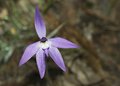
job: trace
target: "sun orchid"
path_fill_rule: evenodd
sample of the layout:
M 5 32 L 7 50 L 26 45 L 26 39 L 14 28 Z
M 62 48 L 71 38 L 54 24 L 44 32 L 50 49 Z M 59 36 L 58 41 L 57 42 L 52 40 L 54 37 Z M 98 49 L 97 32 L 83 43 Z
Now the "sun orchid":
M 34 18 L 35 27 L 37 34 L 38 35 L 40 39 L 39 41 L 29 45 L 25 50 L 21 59 L 19 63 L 19 66 L 23 65 L 25 63 L 32 57 L 36 54 L 36 61 L 37 65 L 40 75 L 41 78 L 43 78 L 45 74 L 46 65 L 45 62 L 46 56 L 47 58 L 50 54 L 50 56 L 52 59 L 58 66 L 59 67 L 64 71 L 66 71 L 66 68 L 61 54 L 58 49 L 59 48 L 76 48 L 80 47 L 75 44 L 65 39 L 58 37 L 47 39 L 46 36 L 46 27 L 41 15 L 39 11 L 39 9 L 40 8 L 36 7 L 35 14 L 35 20 Z

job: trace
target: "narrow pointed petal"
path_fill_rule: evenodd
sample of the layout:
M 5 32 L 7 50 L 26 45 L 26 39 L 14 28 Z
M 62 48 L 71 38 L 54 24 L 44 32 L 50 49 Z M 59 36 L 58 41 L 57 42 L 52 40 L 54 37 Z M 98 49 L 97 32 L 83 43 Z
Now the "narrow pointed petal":
M 35 27 L 37 34 L 38 34 L 39 38 L 46 37 L 46 28 L 42 17 L 39 11 L 39 9 L 37 5 L 35 12 L 35 19 L 34 24 L 35 22 Z
M 48 49 L 45 49 L 44 51 L 47 57 L 48 57 Z
M 43 50 L 41 49 L 39 49 L 36 55 L 36 59 L 37 65 L 41 79 L 44 77 L 45 73 L 46 66 L 45 63 L 45 54 Z
M 21 59 L 19 63 L 19 66 L 23 65 L 25 63 L 34 55 L 35 55 L 35 54 L 37 51 L 39 47 L 38 48 L 39 42 L 35 42 L 37 43 L 30 44 L 25 50 Z
M 50 47 L 49 50 L 49 54 L 55 63 L 64 71 L 66 71 L 66 68 L 62 57 L 61 54 L 58 49 L 54 47 Z
M 63 38 L 57 37 L 55 38 L 49 39 L 52 43 L 52 45 L 58 48 L 79 48 L 79 46 Z

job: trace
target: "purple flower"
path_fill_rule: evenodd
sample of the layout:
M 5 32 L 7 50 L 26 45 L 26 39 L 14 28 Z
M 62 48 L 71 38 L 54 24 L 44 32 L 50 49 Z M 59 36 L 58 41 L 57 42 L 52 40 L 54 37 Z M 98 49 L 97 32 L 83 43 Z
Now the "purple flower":
M 39 10 L 37 6 L 36 8 L 35 13 L 35 19 L 34 24 L 35 22 L 35 28 L 38 35 L 40 39 L 40 41 L 34 43 L 29 45 L 25 50 L 23 55 L 20 61 L 19 66 L 20 66 L 27 62 L 30 58 L 36 54 L 36 60 L 40 75 L 41 78 L 43 78 L 45 73 L 46 66 L 45 62 L 46 56 L 50 55 L 50 56 L 57 65 L 64 71 L 66 71 L 66 68 L 62 57 L 60 52 L 59 52 L 58 48 L 76 48 L 80 47 L 75 44 L 65 39 L 59 37 L 48 39 L 46 37 L 46 28 L 43 20 L 40 13 L 39 14 Z

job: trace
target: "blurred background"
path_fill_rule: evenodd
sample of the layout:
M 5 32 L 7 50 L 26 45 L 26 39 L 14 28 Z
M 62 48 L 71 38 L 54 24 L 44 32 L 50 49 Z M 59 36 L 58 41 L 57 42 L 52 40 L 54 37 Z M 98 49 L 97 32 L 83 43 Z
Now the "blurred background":
M 120 0 L 0 0 L 0 86 L 120 86 L 120 9 Z M 37 3 L 43 16 L 47 29 L 47 33 L 48 37 L 53 37 L 60 36 L 69 40 L 79 45 L 81 47 L 78 49 L 60 49 L 67 68 L 67 72 L 65 73 L 57 67 L 55 63 L 49 58 L 46 62 L 47 66 L 47 70 L 44 79 L 41 80 L 39 76 L 38 70 L 36 65 L 35 58 L 30 59 L 26 64 L 20 67 L 18 65 L 21 57 L 27 45 L 39 40 L 35 30 L 34 23 L 34 12 Z

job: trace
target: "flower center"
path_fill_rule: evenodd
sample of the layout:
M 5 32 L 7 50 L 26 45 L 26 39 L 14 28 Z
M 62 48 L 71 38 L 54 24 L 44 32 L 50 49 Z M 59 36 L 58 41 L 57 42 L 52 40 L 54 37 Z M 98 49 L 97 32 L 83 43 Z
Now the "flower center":
M 43 49 L 47 49 L 51 46 L 51 42 L 49 40 L 48 41 L 46 37 L 42 37 L 40 40 L 40 44 L 39 47 Z
M 43 37 L 39 40 L 44 43 L 45 42 L 47 41 L 47 38 L 45 37 Z

